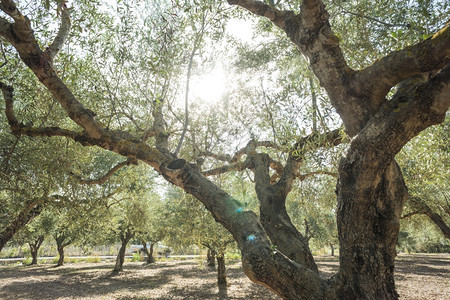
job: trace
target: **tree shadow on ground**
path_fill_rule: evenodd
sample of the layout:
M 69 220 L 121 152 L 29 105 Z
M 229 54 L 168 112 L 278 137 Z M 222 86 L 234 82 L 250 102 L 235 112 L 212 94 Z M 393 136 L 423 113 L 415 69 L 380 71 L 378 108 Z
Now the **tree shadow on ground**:
M 16 278 L 11 283 L 1 285 L 0 299 L 8 299 L 10 295 L 14 295 L 16 299 L 50 299 L 68 298 L 79 299 L 106 298 L 110 295 L 115 295 L 114 299 L 171 299 L 175 295 L 182 295 L 184 299 L 199 299 L 199 295 L 204 299 L 229 299 L 229 287 L 242 294 L 242 299 L 262 299 L 260 296 L 255 296 L 262 287 L 256 285 L 255 289 L 247 289 L 239 291 L 243 275 L 240 264 L 235 264 L 227 267 L 228 286 L 217 286 L 217 269 L 206 267 L 202 262 L 190 261 L 177 262 L 163 262 L 152 265 L 132 264 L 125 264 L 123 271 L 116 274 L 111 274 L 114 264 L 90 264 L 86 265 L 70 264 L 55 269 L 51 265 L 35 267 L 12 268 L 8 271 L 2 272 L 2 276 L 9 279 Z M 39 283 L 34 279 L 38 277 Z M 265 299 L 278 299 L 270 297 Z
M 68 264 L 56 269 L 49 265 L 0 267 L 0 299 L 56 299 L 60 298 L 85 299 L 186 299 L 280 299 L 267 289 L 251 282 L 244 274 L 240 263 L 230 262 L 227 266 L 227 275 L 228 285 L 219 287 L 217 283 L 217 270 L 206 266 L 203 261 L 189 260 L 191 261 L 164 261 L 149 265 L 140 263 L 125 263 L 123 271 L 111 277 L 111 272 L 114 267 L 114 263 L 88 263 Z M 430 299 L 445 299 L 445 292 L 437 293 L 439 289 L 445 289 L 442 278 L 446 279 L 450 278 L 450 256 L 435 256 L 431 257 L 414 255 L 399 256 L 397 263 L 396 280 L 399 285 L 399 293 L 405 295 L 410 299 L 426 299 L 426 297 L 418 298 L 411 298 L 411 294 L 421 294 L 425 286 Z M 339 267 L 338 257 L 318 257 L 317 262 L 321 276 L 326 279 L 337 272 Z M 416 281 L 427 282 L 418 288 Z M 421 288 L 421 291 L 411 290 Z
M 448 269 L 450 265 L 450 257 L 440 256 L 437 258 L 432 258 L 427 255 L 410 255 L 406 256 L 399 256 L 396 265 L 396 272 L 399 273 L 412 274 L 424 276 L 439 277 L 446 279 L 450 279 L 450 273 Z
M 51 266 L 41 266 L 40 268 L 28 269 L 20 269 L 15 278 L 24 278 L 20 281 L 15 281 L 9 285 L 3 285 L 0 294 L 0 299 L 8 299 L 8 295 L 15 295 L 15 299 L 55 299 L 68 297 L 69 298 L 80 298 L 101 297 L 121 290 L 138 289 L 152 289 L 157 288 L 171 280 L 160 272 L 156 278 L 144 274 L 143 272 L 142 276 L 129 276 L 135 273 L 131 267 L 124 267 L 124 271 L 119 273 L 114 276 L 110 275 L 114 265 L 111 264 L 102 266 L 100 265 L 81 267 L 82 268 L 63 267 L 55 269 Z M 27 281 L 29 277 L 39 278 L 39 282 L 37 285 L 35 280 Z M 7 277 L 9 275 L 2 272 L 2 276 Z

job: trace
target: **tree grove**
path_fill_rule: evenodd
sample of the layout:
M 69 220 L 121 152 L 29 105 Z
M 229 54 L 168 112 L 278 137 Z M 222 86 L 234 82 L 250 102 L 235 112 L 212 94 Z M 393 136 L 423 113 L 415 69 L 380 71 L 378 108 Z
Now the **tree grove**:
M 162 97 L 155 97 L 152 112 L 152 127 L 141 137 L 120 126 L 114 128 L 97 120 L 96 113 L 89 109 L 61 78 L 55 58 L 67 41 L 70 29 L 70 11 L 63 1 L 59 1 L 58 12 L 61 18 L 61 24 L 55 38 L 46 46 L 36 38 L 29 18 L 25 16 L 12 0 L 1 0 L 0 36 L 16 50 L 25 66 L 30 69 L 77 126 L 37 126 L 26 124 L 15 115 L 14 82 L 0 82 L 5 102 L 5 113 L 13 135 L 35 137 L 47 137 L 62 136 L 86 146 L 97 146 L 133 160 L 139 160 L 154 168 L 164 179 L 178 186 L 201 201 L 214 218 L 231 233 L 241 251 L 243 268 L 250 279 L 268 287 L 285 299 L 398 299 L 394 281 L 394 264 L 401 212 L 407 198 L 407 189 L 400 169 L 395 160 L 395 156 L 407 142 L 428 127 L 443 122 L 450 103 L 450 28 L 448 23 L 428 38 L 393 52 L 360 69 L 352 68 L 342 52 L 340 38 L 333 31 L 325 2 L 318 0 L 284 1 L 293 4 L 299 3 L 296 11 L 283 9 L 269 2 L 250 0 L 227 0 L 229 4 L 239 6 L 256 15 L 264 17 L 285 32 L 289 39 L 308 60 L 311 68 L 343 122 L 346 133 L 350 139 L 346 154 L 341 158 L 338 169 L 337 198 L 337 220 L 340 251 L 340 270 L 330 279 L 321 279 L 305 238 L 293 225 L 286 210 L 285 201 L 295 179 L 300 176 L 298 169 L 307 150 L 338 144 L 343 140 L 338 130 L 323 133 L 313 132 L 288 147 L 288 157 L 282 165 L 258 148 L 270 145 L 253 139 L 226 166 L 235 170 L 251 169 L 254 175 L 255 187 L 260 207 L 259 216 L 252 211 L 244 209 L 242 203 L 208 179 L 198 164 L 174 154 L 175 147 L 169 143 L 170 134 L 166 130 Z M 196 11 L 213 7 L 215 1 L 193 1 L 190 8 Z

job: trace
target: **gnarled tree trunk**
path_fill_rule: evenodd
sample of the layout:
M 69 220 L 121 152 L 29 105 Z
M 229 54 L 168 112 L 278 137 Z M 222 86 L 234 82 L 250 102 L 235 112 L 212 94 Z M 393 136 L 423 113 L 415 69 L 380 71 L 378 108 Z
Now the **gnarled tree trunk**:
M 68 236 L 64 234 L 60 234 L 55 236 L 55 240 L 57 244 L 57 249 L 59 257 L 58 260 L 56 267 L 58 267 L 64 265 L 64 259 L 65 257 L 64 248 L 72 243 L 72 242 Z
M 155 263 L 155 260 L 153 256 L 154 250 L 154 244 L 156 243 L 152 242 L 150 244 L 150 249 L 147 248 L 147 244 L 145 241 L 141 241 L 141 243 L 143 246 L 143 252 L 145 253 L 146 257 L 146 263 L 148 264 Z
M 65 256 L 64 251 L 64 246 L 58 246 L 57 249 L 59 257 L 58 259 L 57 266 L 61 266 L 64 265 L 64 260 Z
M 39 249 L 43 242 L 45 237 L 43 236 L 39 236 L 35 241 L 31 242 L 28 243 L 30 247 L 30 251 L 32 256 L 32 260 L 31 265 L 34 265 L 38 263 L 37 256 L 38 258 L 38 253 Z
M 113 270 L 114 273 L 117 273 L 123 270 L 123 266 L 125 259 L 126 247 L 130 240 L 133 238 L 134 234 L 129 230 L 127 230 L 124 235 L 122 232 L 120 235 L 121 242 L 121 246 L 118 253 L 116 260 L 115 266 Z
M 407 196 L 407 191 L 400 170 L 395 162 L 390 163 L 384 172 L 374 173 L 366 166 L 353 162 L 349 165 L 347 160 L 342 160 L 340 178 L 337 191 L 338 195 L 338 217 L 337 221 L 339 230 L 340 259 L 339 282 L 336 295 L 343 299 L 396 299 L 398 295 L 395 289 L 394 276 L 394 269 L 399 228 L 399 221 L 402 208 Z M 352 176 L 347 179 L 343 176 Z M 362 173 L 367 173 L 364 177 Z M 358 232 L 357 236 L 354 232 Z

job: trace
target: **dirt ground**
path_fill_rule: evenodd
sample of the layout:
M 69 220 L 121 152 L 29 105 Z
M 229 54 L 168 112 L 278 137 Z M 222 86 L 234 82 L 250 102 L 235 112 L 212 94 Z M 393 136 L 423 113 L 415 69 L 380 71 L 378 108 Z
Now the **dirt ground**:
M 228 287 L 219 289 L 216 283 L 216 271 L 204 266 L 203 261 L 193 260 L 186 260 L 180 261 L 170 260 L 159 262 L 149 266 L 142 263 L 125 263 L 123 272 L 116 275 L 111 274 L 113 263 L 85 263 L 67 264 L 62 267 L 56 268 L 51 265 L 25 266 L 0 266 L 0 299 L 155 299 L 280 299 L 267 289 L 251 282 L 242 272 L 239 262 L 227 265 Z M 400 255 L 397 262 L 396 282 L 401 299 L 450 299 L 450 255 Z M 317 261 L 323 277 L 327 277 L 337 270 L 337 258 L 324 256 L 318 257 Z

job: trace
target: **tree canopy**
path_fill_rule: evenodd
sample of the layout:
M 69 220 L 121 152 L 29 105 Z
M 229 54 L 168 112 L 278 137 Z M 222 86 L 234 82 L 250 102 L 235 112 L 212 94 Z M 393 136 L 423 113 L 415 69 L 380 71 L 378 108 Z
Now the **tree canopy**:
M 110 152 L 117 163 L 107 175 L 138 161 L 151 167 L 163 178 L 198 199 L 215 219 L 232 235 L 242 254 L 243 269 L 250 279 L 268 287 L 285 299 L 396 299 L 394 272 L 396 249 L 403 208 L 409 196 L 402 171 L 395 158 L 408 142 L 429 127 L 443 122 L 450 104 L 450 30 L 448 20 L 449 4 L 441 1 L 382 2 L 305 0 L 301 1 L 210 0 L 114 2 L 110 6 L 94 1 L 78 1 L 70 9 L 65 1 L 33 1 L 29 3 L 1 0 L 0 32 L 4 62 L 0 70 L 5 114 L 1 132 L 9 131 L 7 140 L 26 139 L 32 143 L 64 143 L 53 148 L 57 151 L 67 149 L 84 153 L 83 147 L 96 147 Z M 328 280 L 320 277 L 305 234 L 298 230 L 287 210 L 289 195 L 294 188 L 303 188 L 297 183 L 319 174 L 337 177 L 335 192 L 337 233 L 339 242 L 340 271 Z M 219 56 L 235 71 L 227 80 L 229 87 L 221 102 L 210 106 L 193 97 L 190 91 L 191 77 Z M 253 183 L 259 211 L 248 210 L 245 199 L 210 177 L 236 173 Z M 255 20 L 257 45 L 237 44 L 226 33 L 225 24 L 232 16 Z M 81 171 L 69 163 L 64 173 Z M 95 180 L 98 167 L 92 164 L 91 175 Z M 329 201 L 329 195 L 319 201 Z

